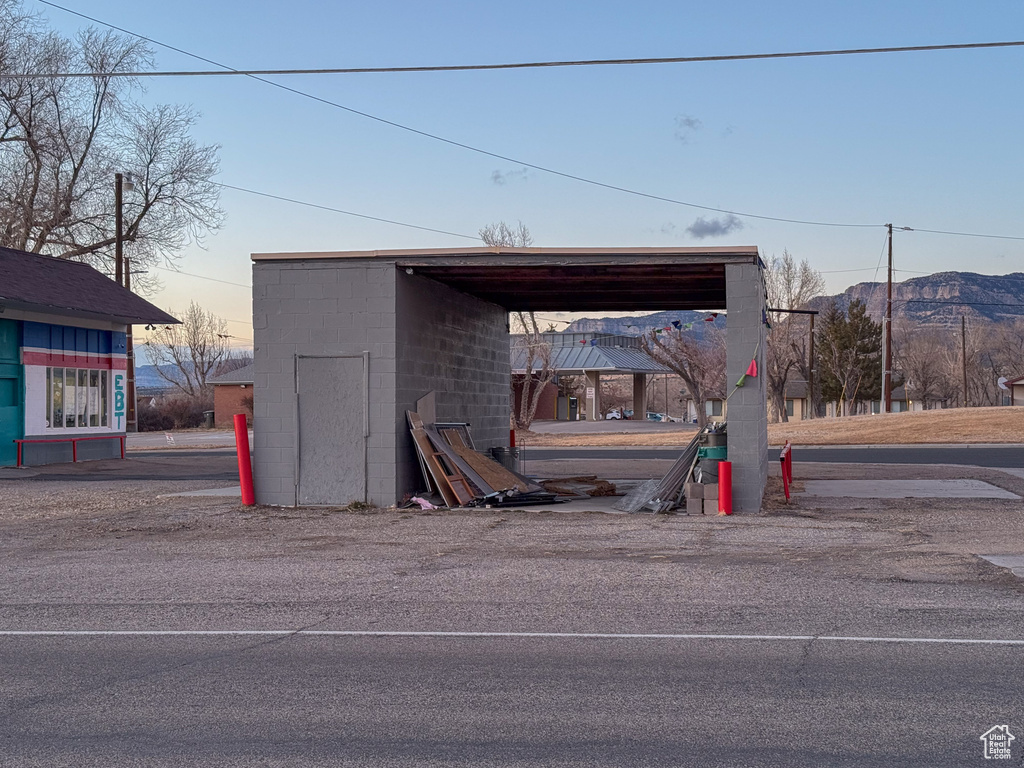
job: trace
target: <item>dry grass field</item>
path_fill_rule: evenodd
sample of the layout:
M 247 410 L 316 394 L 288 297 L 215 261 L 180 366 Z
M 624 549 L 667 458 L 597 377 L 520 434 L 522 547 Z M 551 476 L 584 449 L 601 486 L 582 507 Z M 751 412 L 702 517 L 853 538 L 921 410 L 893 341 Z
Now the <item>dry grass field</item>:
M 1024 443 L 1024 407 L 990 407 L 986 408 L 959 408 L 943 410 L 814 420 L 769 425 L 769 443 L 782 445 L 787 439 L 796 444 L 808 445 L 849 444 L 1008 443 Z
M 797 445 L 918 444 L 941 443 L 1024 443 L 1024 407 L 991 407 L 919 412 L 813 420 L 769 425 L 769 444 L 780 445 L 788 440 Z M 693 437 L 690 429 L 670 432 L 642 433 L 541 434 L 530 432 L 517 434 L 520 445 L 542 447 L 597 446 L 684 446 Z

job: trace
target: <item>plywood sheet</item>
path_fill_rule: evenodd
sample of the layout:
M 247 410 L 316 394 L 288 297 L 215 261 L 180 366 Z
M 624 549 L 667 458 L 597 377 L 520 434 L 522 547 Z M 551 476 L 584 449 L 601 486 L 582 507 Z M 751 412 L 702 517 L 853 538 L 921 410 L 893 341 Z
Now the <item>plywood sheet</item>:
M 446 480 L 445 472 L 438 459 L 434 449 L 425 431 L 421 429 L 412 429 L 411 433 L 419 453 L 438 489 L 448 506 L 457 506 L 460 502 Z
M 452 450 L 461 458 L 494 490 L 502 490 L 516 488 L 522 492 L 527 492 L 532 489 L 530 485 L 513 474 L 500 464 L 477 452 L 464 446 L 451 446 Z

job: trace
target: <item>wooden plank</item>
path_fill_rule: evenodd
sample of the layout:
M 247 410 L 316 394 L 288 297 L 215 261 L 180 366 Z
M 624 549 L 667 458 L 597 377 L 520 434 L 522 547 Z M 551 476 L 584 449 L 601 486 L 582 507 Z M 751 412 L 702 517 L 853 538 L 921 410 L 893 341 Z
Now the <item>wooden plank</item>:
M 445 422 L 435 422 L 434 428 L 438 430 L 447 429 L 456 429 L 462 437 L 463 441 L 467 447 L 476 450 L 469 423 Z
M 436 451 L 444 453 L 455 467 L 462 473 L 483 496 L 504 488 L 494 488 L 462 458 L 448 442 L 439 435 L 434 428 L 430 427 L 424 429 Z
M 417 448 L 437 488 L 448 506 L 457 506 L 459 499 L 445 479 L 444 470 L 439 461 L 427 433 L 421 429 L 412 429 L 411 433 Z
M 497 462 L 483 455 L 464 446 L 451 446 L 453 450 L 482 477 L 485 482 L 494 490 L 503 490 L 515 488 L 522 492 L 527 492 L 531 489 L 531 485 L 523 481 Z
M 468 447 L 460 431 L 455 428 L 443 428 L 438 431 L 446 439 L 448 443 L 454 447 L 466 448 Z
M 465 505 L 472 501 L 476 496 L 466 479 L 460 472 L 448 456 L 440 452 L 434 452 L 433 457 L 441 468 L 446 482 L 460 505 Z
M 429 493 L 439 490 L 430 473 L 423 455 L 418 446 L 416 446 L 416 456 Z M 407 411 L 406 414 L 411 429 L 422 429 L 422 423 L 418 414 L 412 411 Z

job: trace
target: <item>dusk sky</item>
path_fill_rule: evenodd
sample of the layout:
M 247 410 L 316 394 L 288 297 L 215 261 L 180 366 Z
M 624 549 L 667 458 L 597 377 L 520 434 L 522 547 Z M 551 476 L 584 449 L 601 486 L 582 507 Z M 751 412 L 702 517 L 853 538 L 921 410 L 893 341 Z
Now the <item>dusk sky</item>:
M 191 248 L 177 264 L 181 270 L 239 286 L 162 271 L 163 290 L 149 298 L 163 308 L 184 308 L 191 298 L 231 321 L 231 334 L 249 339 L 251 252 L 471 246 L 481 226 L 501 220 L 526 223 L 539 246 L 757 245 L 768 259 L 786 250 L 823 272 L 830 292 L 878 278 L 887 221 L 899 226 L 1024 238 L 1021 205 L 1024 48 L 1013 48 L 756 61 L 441 73 L 280 76 L 277 81 L 360 112 L 517 160 L 504 161 L 401 129 L 243 77 L 147 78 L 143 103 L 188 103 L 201 112 L 196 138 L 221 145 L 221 183 L 468 236 L 436 234 L 224 190 L 225 227 L 201 249 Z M 291 2 L 68 0 L 66 7 L 238 69 L 440 65 L 586 59 L 691 56 L 1024 40 L 1024 4 L 1020 0 L 985 2 L 602 2 Z M 1024 240 L 898 232 L 894 240 L 897 280 L 950 269 L 998 274 L 1024 270 Z M 529 168 L 524 163 L 687 203 L 733 211 L 733 215 L 638 197 Z M 42 11 L 52 24 L 68 34 L 90 22 L 33 0 L 25 8 Z M 212 69 L 210 65 L 157 46 L 157 70 Z M 827 226 L 768 221 L 761 216 L 867 227 Z

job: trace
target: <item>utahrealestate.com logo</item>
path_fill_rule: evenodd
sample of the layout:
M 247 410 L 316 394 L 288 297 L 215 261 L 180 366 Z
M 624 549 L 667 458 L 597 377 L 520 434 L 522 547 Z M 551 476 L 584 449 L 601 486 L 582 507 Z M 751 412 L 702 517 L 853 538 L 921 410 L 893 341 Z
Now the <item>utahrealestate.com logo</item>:
M 1016 739 L 1010 732 L 1007 725 L 999 725 L 991 728 L 980 737 L 984 744 L 984 759 L 1011 760 L 1011 742 Z

